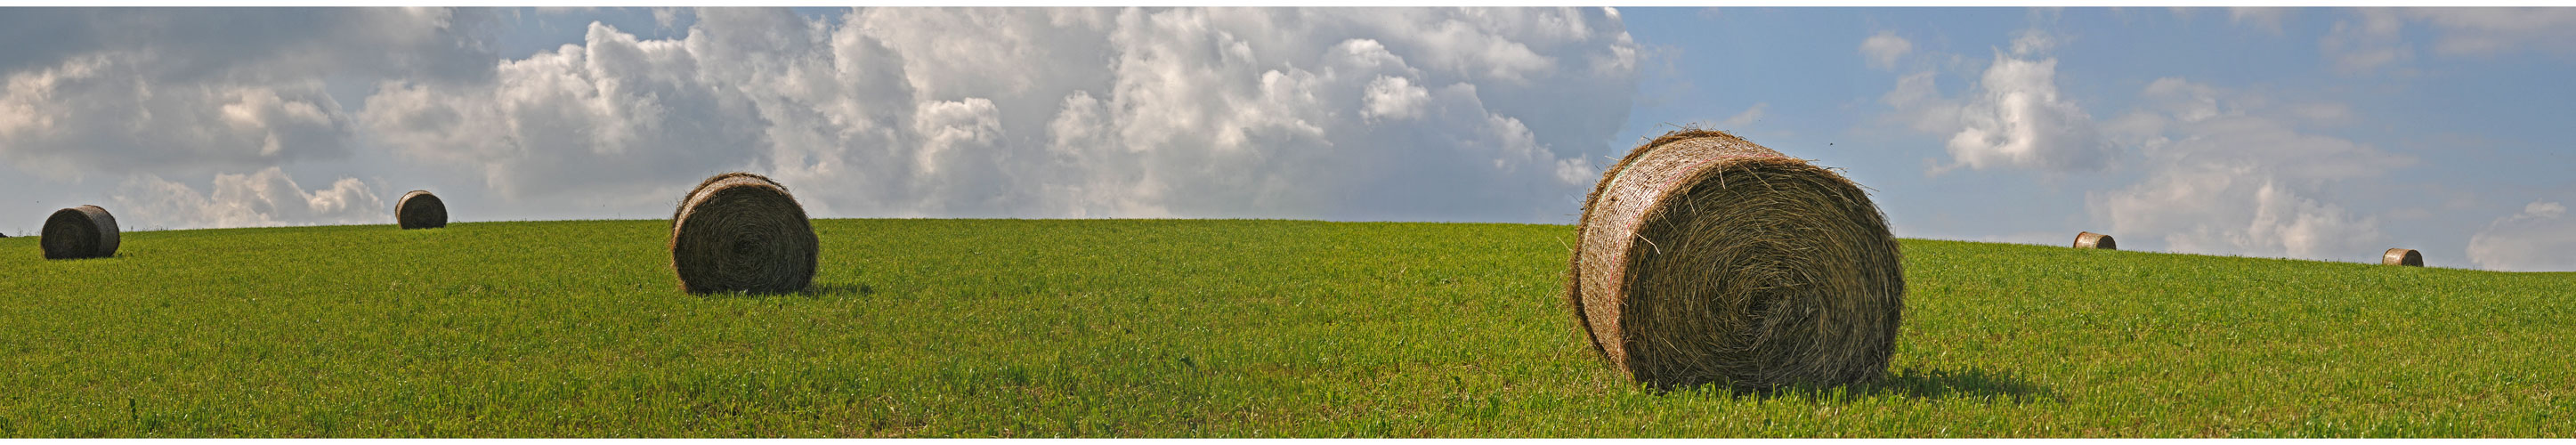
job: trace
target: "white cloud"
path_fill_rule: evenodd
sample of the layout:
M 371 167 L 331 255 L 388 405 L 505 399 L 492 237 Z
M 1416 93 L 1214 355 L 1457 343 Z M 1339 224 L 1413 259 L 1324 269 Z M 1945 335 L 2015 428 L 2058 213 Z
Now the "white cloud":
M 1380 119 L 1395 120 L 1408 119 L 1420 116 L 1429 98 L 1429 90 L 1413 85 L 1410 80 L 1402 77 L 1382 76 L 1371 82 L 1364 93 L 1362 116 L 1367 119 L 1376 120 Z
M 1931 167 L 1934 175 L 1961 167 L 1974 169 L 2007 168 L 2052 174 L 2109 169 L 2116 159 L 2121 169 L 2144 172 L 2138 183 L 2085 193 L 2088 211 L 2097 225 L 2140 246 L 2190 253 L 2344 259 L 2360 255 L 2386 239 L 2376 216 L 2354 212 L 2337 200 L 2337 184 L 2366 180 L 2412 164 L 2415 160 L 2349 140 L 2301 132 L 2296 122 L 2339 122 L 2351 116 L 2342 104 L 2310 102 L 2284 108 L 2272 107 L 2258 94 L 2224 89 L 2179 78 L 2157 79 L 2138 92 L 2138 107 L 2116 118 L 2100 122 L 2057 89 L 2056 61 L 2044 54 L 2067 43 L 2065 38 L 2027 30 L 2016 37 L 2011 51 L 1996 50 L 1991 63 L 1968 93 L 1954 98 L 1940 94 L 1935 70 L 1903 75 L 1880 100 L 1895 111 L 1889 117 L 1919 132 L 1945 136 L 1944 147 L 1954 163 Z
M 2378 228 L 2376 218 L 2353 215 L 2338 205 L 2302 195 L 2291 186 L 2249 165 L 2192 164 L 2167 168 L 2146 181 L 2122 190 L 2087 194 L 2097 216 L 2110 222 L 2111 233 L 2162 238 L 2165 248 L 2176 252 L 2327 259 L 2348 259 L 2364 254 L 2387 239 Z
M 2576 218 L 2568 218 L 2566 207 L 2558 202 L 2542 200 L 2527 204 L 2520 212 L 2495 220 L 2471 238 L 2465 253 L 2471 261 L 2486 269 L 2514 271 L 2576 271 Z
M 2032 57 L 2044 55 L 2052 51 L 2063 43 L 2063 37 L 2052 34 L 2036 29 L 2027 29 L 2017 33 L 2016 37 L 2011 44 L 2011 54 L 2018 57 Z
M 2152 172 L 2146 180 L 2118 190 L 2088 193 L 2089 210 L 2117 234 L 2161 240 L 2167 249 L 2179 252 L 2348 260 L 2362 256 L 2387 239 L 2374 216 L 2356 214 L 2329 197 L 2337 184 L 2374 178 L 2412 163 L 2413 159 L 2347 140 L 2301 132 L 2276 114 L 2301 114 L 2298 108 L 2275 110 L 2222 100 L 2249 96 L 2178 78 L 2163 78 L 2141 91 L 2141 109 L 2108 124 L 2114 139 L 2141 148 L 2143 167 Z
M 0 100 L 0 154 L 21 170 L 41 175 L 61 177 L 96 171 L 200 172 L 213 168 L 257 168 L 303 159 L 323 159 L 347 156 L 347 118 L 316 81 L 282 81 L 265 85 L 217 81 L 174 85 L 148 80 L 151 61 L 133 54 L 78 57 L 58 65 L 10 74 Z
M 97 179 L 126 182 L 125 190 L 181 190 L 187 186 L 160 177 L 214 178 L 246 184 L 216 183 L 210 194 L 196 197 L 229 216 L 203 216 L 192 206 L 170 224 L 289 224 L 336 220 L 331 188 L 316 203 L 267 206 L 241 203 L 286 195 L 244 197 L 246 188 L 273 187 L 268 178 L 281 165 L 352 158 L 358 149 L 356 120 L 330 92 L 331 82 L 403 76 L 427 83 L 474 82 L 489 78 L 495 58 L 482 40 L 495 18 L 491 10 L 416 8 L 35 8 L 0 13 L 0 28 L 15 36 L 43 36 L 0 46 L 0 160 L 19 172 L 71 187 Z M 126 197 L 152 202 L 192 203 L 197 201 L 136 195 Z M 138 225 L 158 219 L 147 213 L 133 215 Z
M 1936 86 L 1937 72 L 1927 70 L 1903 76 L 1880 100 L 1895 110 L 1891 117 L 1918 131 L 1946 136 L 1945 147 L 1953 162 L 1930 167 L 1929 173 L 1938 174 L 1962 167 L 1974 169 L 2013 168 L 2057 172 L 2093 171 L 2103 169 L 2117 153 L 2103 141 L 2094 118 L 2072 99 L 2062 95 L 2056 86 L 2056 60 L 2043 54 L 2062 43 L 2062 38 L 2034 30 L 2019 32 L 2010 53 L 1997 49 L 1990 64 L 1969 91 L 1957 98 L 1944 97 Z
M 1869 66 L 1882 69 L 1890 69 L 1894 67 L 1899 58 L 1910 52 L 1913 48 L 1913 44 L 1908 40 L 1898 36 L 1892 31 L 1882 31 L 1863 41 L 1859 49 Z
M 1570 185 L 1588 187 L 1596 184 L 1597 180 L 1601 179 L 1600 168 L 1596 167 L 1589 159 L 1581 158 L 1567 158 L 1557 160 L 1556 178 L 1562 183 Z
M 1975 91 L 1959 109 L 1960 127 L 1944 145 L 1959 165 L 1972 168 L 2009 167 L 2063 171 L 2100 170 L 2113 153 L 2102 143 L 2090 115 L 2070 99 L 2060 95 L 2055 83 L 2056 59 L 2028 60 L 1997 54 Z
M 112 196 L 121 222 L 138 228 L 171 229 L 272 226 L 295 224 L 377 224 L 390 222 L 390 209 L 367 182 L 354 178 L 340 178 L 327 187 L 306 191 L 276 166 L 250 174 L 217 174 L 205 193 L 181 182 L 166 180 L 156 175 L 142 174 L 128 178 Z
M 818 213 L 848 216 L 1197 216 L 1407 219 L 1560 220 L 1562 198 L 1583 192 L 1563 178 L 1589 165 L 1564 161 L 1598 155 L 1624 120 L 1634 86 L 1637 49 L 1613 16 L 1600 9 L 1167 9 L 880 8 L 814 21 L 780 10 L 703 9 L 685 39 L 647 40 L 595 23 L 581 43 L 500 64 L 490 83 L 386 83 L 370 98 L 360 119 L 370 136 L 411 160 L 472 169 L 505 199 L 580 199 L 633 207 L 662 205 L 698 176 L 726 169 L 765 170 L 794 187 L 832 191 L 800 194 Z

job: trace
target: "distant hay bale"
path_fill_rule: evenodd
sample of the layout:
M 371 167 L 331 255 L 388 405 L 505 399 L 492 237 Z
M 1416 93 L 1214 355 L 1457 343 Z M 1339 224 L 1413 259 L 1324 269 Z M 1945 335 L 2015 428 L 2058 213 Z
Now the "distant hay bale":
M 399 200 L 395 212 L 400 229 L 418 229 L 441 228 L 446 225 L 448 216 L 442 200 L 433 194 L 424 190 L 415 190 L 406 194 Z
M 2087 231 L 2079 233 L 2073 244 L 2073 248 L 2086 249 L 2117 250 L 2115 239 L 2111 236 Z
M 2423 261 L 2419 252 L 2413 249 L 2391 248 L 2383 253 L 2383 265 L 2400 266 L 2408 266 L 2423 267 Z
M 61 209 L 51 215 L 43 226 L 39 242 L 47 259 L 68 259 L 113 257 L 119 246 L 119 232 L 117 224 L 112 215 L 104 209 L 93 205 L 84 205 L 76 207 Z
M 1589 197 L 1578 227 L 1580 244 L 1571 259 L 1566 297 L 1600 357 L 1635 380 L 1665 389 L 1720 382 L 1739 390 L 1763 390 L 1789 384 L 1833 385 L 1869 381 L 1883 375 L 1898 334 L 1904 291 L 1899 248 L 1882 214 L 1859 186 L 1829 170 L 1781 154 L 1723 132 L 1684 128 L 1647 142 L 1607 169 Z
M 736 172 L 710 177 L 686 195 L 674 214 L 669 245 L 675 270 L 685 291 L 695 293 L 739 291 L 761 293 L 795 292 L 807 288 L 815 272 L 818 255 L 818 241 L 805 212 L 784 186 L 757 174 Z

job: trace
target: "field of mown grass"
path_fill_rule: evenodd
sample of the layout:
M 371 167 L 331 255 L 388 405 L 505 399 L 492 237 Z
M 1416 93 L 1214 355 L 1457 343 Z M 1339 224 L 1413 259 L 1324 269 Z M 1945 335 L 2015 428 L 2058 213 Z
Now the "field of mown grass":
M 35 238 L 0 238 L 0 436 L 1400 436 L 1476 437 L 1565 436 L 2576 436 L 2576 273 L 2504 273 L 1905 239 L 1908 306 L 1892 379 L 1861 386 L 1742 395 L 1720 390 L 1655 393 L 1625 382 L 1592 358 L 1559 298 L 1570 226 L 1210 220 L 817 220 L 824 252 L 816 289 L 803 295 L 695 296 L 678 291 L 663 249 L 667 221 L 468 222 L 437 230 L 399 231 L 389 225 L 127 233 L 116 259 L 42 261 Z

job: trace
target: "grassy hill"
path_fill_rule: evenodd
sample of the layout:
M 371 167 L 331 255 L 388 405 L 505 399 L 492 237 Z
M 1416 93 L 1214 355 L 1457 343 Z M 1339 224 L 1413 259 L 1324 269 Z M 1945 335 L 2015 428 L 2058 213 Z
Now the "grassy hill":
M 824 255 L 814 291 L 796 296 L 694 296 L 680 292 L 667 264 L 665 221 L 466 223 L 439 230 L 399 231 L 390 225 L 127 233 L 117 259 L 42 261 L 34 237 L 0 241 L 0 436 L 2553 436 L 2576 434 L 2576 273 L 2527 274 L 1917 240 L 1903 241 L 1909 297 L 1892 379 L 1862 386 L 1747 396 L 1716 390 L 1657 394 L 1626 383 L 1592 357 L 1559 297 L 1572 230 L 1568 226 L 1220 221 L 817 220 Z

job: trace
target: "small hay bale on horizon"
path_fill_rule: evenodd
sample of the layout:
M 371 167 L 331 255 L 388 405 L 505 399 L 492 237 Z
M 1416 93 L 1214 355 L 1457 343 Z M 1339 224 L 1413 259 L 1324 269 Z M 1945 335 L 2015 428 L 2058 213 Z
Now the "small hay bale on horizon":
M 1860 186 L 1834 172 L 1725 133 L 1685 127 L 1643 144 L 1608 169 L 1587 199 L 1578 227 L 1579 243 L 1570 261 L 1565 297 L 1599 357 L 1633 380 L 1663 389 L 1720 383 L 1739 391 L 1760 391 L 1792 384 L 1838 385 L 1870 381 L 1883 376 L 1897 338 L 1905 293 L 1899 247 L 1883 215 Z
M 407 193 L 399 199 L 395 211 L 398 226 L 402 229 L 419 229 L 442 228 L 447 224 L 448 215 L 442 199 L 424 190 L 415 190 Z
M 39 243 L 47 259 L 113 258 L 120 243 L 119 231 L 114 217 L 103 208 L 92 204 L 58 210 L 49 217 L 42 229 Z
M 2383 253 L 2383 265 L 2398 266 L 2406 266 L 2423 267 L 2423 259 L 2419 252 L 2413 249 L 2397 248 L 2391 248 Z
M 2108 235 L 2084 231 L 2076 237 L 2072 247 L 2082 249 L 2117 250 L 2115 238 Z
M 684 290 L 691 293 L 728 292 L 777 293 L 801 291 L 809 286 L 816 269 L 819 243 L 804 210 L 784 186 L 761 175 L 739 172 L 716 175 L 705 180 L 683 198 L 673 217 L 668 247 L 672 255 L 672 266 Z

